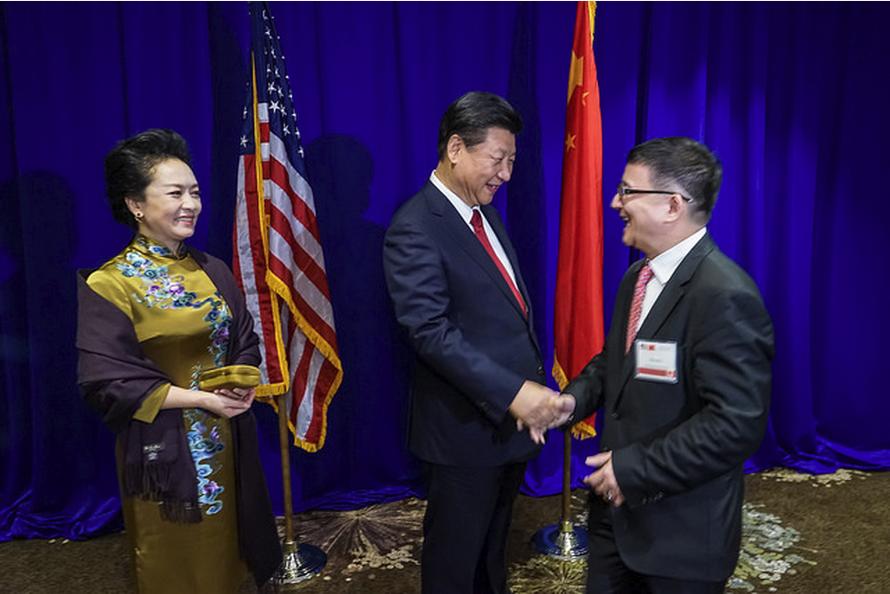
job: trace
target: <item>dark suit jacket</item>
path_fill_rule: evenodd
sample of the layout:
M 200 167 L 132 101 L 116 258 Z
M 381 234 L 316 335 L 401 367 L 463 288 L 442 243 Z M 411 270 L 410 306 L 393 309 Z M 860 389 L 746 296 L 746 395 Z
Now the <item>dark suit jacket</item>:
M 626 274 L 620 286 L 605 347 L 565 389 L 577 399 L 576 418 L 582 418 L 601 406 L 605 410 L 601 449 L 611 450 L 614 473 L 627 502 L 618 509 L 607 507 L 599 498 L 591 497 L 591 517 L 611 512 L 616 545 L 625 564 L 637 572 L 680 579 L 716 581 L 725 579 L 734 571 L 739 551 L 743 494 L 743 461 L 757 449 L 766 427 L 770 393 L 773 329 L 758 290 L 748 275 L 720 252 L 708 234 L 697 243 L 672 276 L 642 324 L 636 338 L 677 342 L 679 379 L 674 385 L 634 379 L 635 354 L 624 355 L 626 329 L 633 289 L 643 261 L 636 262 Z
M 466 466 L 494 466 L 530 459 L 538 450 L 526 432 L 518 432 L 507 408 L 525 380 L 543 381 L 542 357 L 532 328 L 532 311 L 514 251 L 495 208 L 487 206 L 481 209 L 504 249 L 515 273 L 517 284 L 530 310 L 526 320 L 508 286 L 473 232 L 441 192 L 429 182 L 396 212 L 384 240 L 384 271 L 397 320 L 404 327 L 417 356 L 412 388 L 409 440 L 410 450 L 422 460 L 438 464 Z

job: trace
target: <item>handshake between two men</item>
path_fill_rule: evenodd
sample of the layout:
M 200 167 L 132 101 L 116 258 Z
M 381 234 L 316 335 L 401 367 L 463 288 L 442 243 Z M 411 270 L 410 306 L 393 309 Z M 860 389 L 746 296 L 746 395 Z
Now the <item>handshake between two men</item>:
M 527 380 L 523 384 L 509 407 L 510 412 L 516 419 L 518 430 L 528 429 L 533 441 L 539 444 L 543 444 L 545 440 L 544 435 L 546 430 L 563 425 L 568 421 L 575 409 L 575 399 L 572 395 L 561 394 L 543 385 Z
M 533 441 L 542 445 L 545 440 L 544 434 L 549 429 L 565 425 L 573 415 L 576 405 L 574 396 L 567 394 L 561 394 L 543 385 L 530 381 L 525 381 L 509 407 L 510 413 L 516 418 L 517 428 L 521 430 L 527 429 Z M 611 452 L 606 451 L 587 458 L 585 464 L 598 470 L 585 477 L 583 482 L 587 484 L 594 493 L 613 506 L 618 507 L 625 501 L 612 467 Z

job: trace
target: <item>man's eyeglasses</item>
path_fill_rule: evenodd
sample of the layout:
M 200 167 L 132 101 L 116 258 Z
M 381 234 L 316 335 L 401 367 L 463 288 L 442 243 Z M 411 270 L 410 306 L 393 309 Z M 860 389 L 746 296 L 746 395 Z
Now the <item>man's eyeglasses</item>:
M 662 190 L 628 188 L 622 184 L 619 184 L 617 188 L 616 193 L 623 205 L 626 196 L 636 194 L 644 194 L 679 195 L 685 202 L 693 202 L 692 198 L 690 198 L 678 192 Z

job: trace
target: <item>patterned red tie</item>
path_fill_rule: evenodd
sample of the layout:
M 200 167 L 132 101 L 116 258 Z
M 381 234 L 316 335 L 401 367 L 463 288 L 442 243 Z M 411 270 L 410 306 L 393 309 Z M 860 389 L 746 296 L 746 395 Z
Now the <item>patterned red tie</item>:
M 491 259 L 498 269 L 517 301 L 521 308 L 523 315 L 527 317 L 527 307 L 522 297 L 503 264 L 494 251 L 485 231 L 480 211 L 475 209 L 474 210 L 470 221 L 476 236 L 483 246 Z
M 642 306 L 646 291 L 646 286 L 654 274 L 648 263 L 641 268 L 634 290 L 627 329 L 626 340 L 626 353 L 628 353 L 634 341 L 642 312 Z

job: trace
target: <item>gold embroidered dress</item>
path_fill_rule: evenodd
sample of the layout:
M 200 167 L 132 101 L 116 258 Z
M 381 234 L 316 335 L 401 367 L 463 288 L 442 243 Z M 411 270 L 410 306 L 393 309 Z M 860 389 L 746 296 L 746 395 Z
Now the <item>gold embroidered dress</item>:
M 236 592 L 247 576 L 247 567 L 239 555 L 235 493 L 234 461 L 229 420 L 199 409 L 183 409 L 184 428 L 198 479 L 196 487 L 203 520 L 198 523 L 176 523 L 160 519 L 160 503 L 129 497 L 122 498 L 125 526 L 134 550 L 136 579 L 140 593 L 217 593 Z M 184 250 L 179 254 L 138 234 L 123 251 L 92 274 L 87 281 L 90 288 L 124 312 L 131 320 L 144 353 L 179 387 L 196 389 L 198 376 L 202 370 L 223 366 L 226 354 L 231 316 L 228 307 L 208 276 Z M 137 421 L 150 423 L 154 420 L 170 387 L 163 384 L 146 397 L 133 417 Z M 118 472 L 122 476 L 122 453 L 120 439 L 117 446 Z

